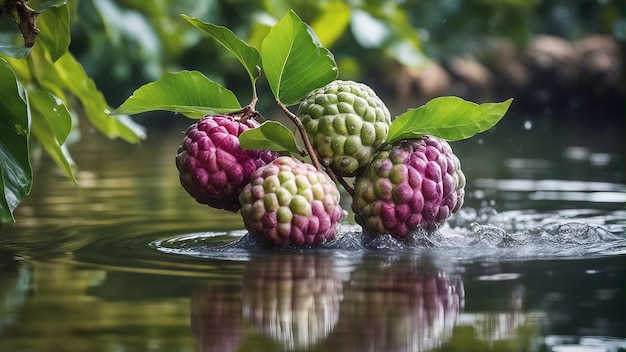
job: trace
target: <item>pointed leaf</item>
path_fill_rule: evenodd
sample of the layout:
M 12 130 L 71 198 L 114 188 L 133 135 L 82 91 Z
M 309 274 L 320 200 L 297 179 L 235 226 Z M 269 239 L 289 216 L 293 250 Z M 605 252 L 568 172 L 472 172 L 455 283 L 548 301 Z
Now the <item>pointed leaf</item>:
M 176 73 L 166 73 L 157 81 L 146 84 L 139 88 L 116 110 L 115 114 L 135 114 L 143 112 L 161 110 L 176 112 L 183 114 L 191 118 L 200 118 L 205 115 L 230 112 L 240 110 L 241 106 L 232 92 L 221 85 L 209 79 L 201 73 L 196 71 L 183 71 Z
M 79 99 L 85 111 L 87 117 L 94 126 L 102 133 L 112 138 L 119 137 L 129 142 L 137 142 L 145 138 L 145 132 L 143 127 L 134 122 L 127 116 L 113 116 L 109 114 L 112 109 L 107 103 L 102 92 L 98 90 L 93 80 L 87 75 L 82 66 L 68 51 L 52 65 L 56 75 L 60 77 L 62 81 L 63 88 L 69 91 Z M 56 84 L 57 90 L 60 85 L 57 80 Z M 38 72 L 41 76 L 43 68 Z
M 69 51 L 64 54 L 54 64 L 41 46 L 35 45 L 30 56 L 33 62 L 28 71 L 24 72 L 24 68 L 20 68 L 23 72 L 34 76 L 42 89 L 63 100 L 66 106 L 70 106 L 69 96 L 74 96 L 80 101 L 84 114 L 97 130 L 109 138 L 121 138 L 128 142 L 135 143 L 145 138 L 145 129 L 133 121 L 127 116 L 113 116 L 108 113 L 113 110 L 107 103 L 103 95 L 96 86 L 94 81 L 87 75 L 82 66 L 72 55 Z
M 287 151 L 298 155 L 300 151 L 295 141 L 292 131 L 279 122 L 273 121 L 264 121 L 259 127 L 242 132 L 239 137 L 240 146 L 244 149 L 260 149 L 280 152 Z
M 450 141 L 468 138 L 476 134 L 487 130 L 495 125 L 504 115 L 508 109 L 513 99 L 510 99 L 500 103 L 487 103 L 479 105 L 459 98 L 450 96 L 446 97 L 435 98 L 422 107 L 410 110 L 396 118 L 390 126 L 387 142 L 392 143 L 399 140 L 411 138 L 418 138 L 424 135 L 436 136 Z
M 261 55 L 265 74 L 276 99 L 289 106 L 296 103 L 311 91 L 333 81 L 337 76 L 337 67 L 333 55 L 319 43 L 309 26 L 300 19 L 291 9 L 270 31 L 262 42 Z
M 4 59 L 0 58 L 0 117 L 0 166 L 0 222 L 14 222 L 13 211 L 30 191 L 32 183 L 32 171 L 28 154 L 29 116 L 26 94 L 22 87 L 17 81 L 12 69 Z
M 37 16 L 37 25 L 40 31 L 37 40 L 36 45 L 43 45 L 52 58 L 52 62 L 54 62 L 66 52 L 70 43 L 69 11 L 67 5 L 63 5 L 58 7 L 52 6 Z
M 32 133 L 42 145 L 55 162 L 64 170 L 73 183 L 77 183 L 73 171 L 74 162 L 71 158 L 67 149 L 63 145 L 71 130 L 72 121 L 68 110 L 63 102 L 58 98 L 44 91 L 33 89 L 28 91 L 29 101 L 32 112 L 32 125 L 31 129 Z
M 247 71 L 253 84 L 254 84 L 260 73 L 258 67 L 260 64 L 260 54 L 257 49 L 249 45 L 239 38 L 229 29 L 225 27 L 212 24 L 206 23 L 198 19 L 189 17 L 185 15 L 180 15 L 186 20 L 193 25 L 207 33 L 233 54 L 243 64 Z

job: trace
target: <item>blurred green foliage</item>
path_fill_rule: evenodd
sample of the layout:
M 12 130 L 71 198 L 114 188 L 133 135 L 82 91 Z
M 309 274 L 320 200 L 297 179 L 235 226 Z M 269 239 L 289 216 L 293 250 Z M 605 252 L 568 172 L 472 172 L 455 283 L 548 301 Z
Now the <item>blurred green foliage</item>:
M 495 38 L 506 38 L 522 49 L 536 33 L 551 34 L 573 40 L 590 33 L 613 33 L 626 16 L 616 0 L 593 1 L 579 0 L 485 0 L 473 1 L 451 0 L 432 1 L 418 0 L 391 1 L 383 0 L 209 0 L 200 2 L 188 0 L 173 1 L 163 0 L 85 0 L 78 3 L 79 16 L 73 23 L 71 50 L 113 103 L 121 103 L 138 86 L 157 79 L 165 72 L 183 69 L 198 69 L 216 82 L 247 86 L 245 73 L 229 54 L 225 54 L 213 40 L 191 26 L 178 15 L 183 14 L 232 29 L 236 35 L 258 48 L 270 27 L 291 8 L 312 27 L 323 45 L 332 51 L 338 63 L 340 78 L 371 81 L 385 75 L 389 63 L 418 67 L 430 60 L 441 60 L 450 55 L 467 52 L 487 44 Z

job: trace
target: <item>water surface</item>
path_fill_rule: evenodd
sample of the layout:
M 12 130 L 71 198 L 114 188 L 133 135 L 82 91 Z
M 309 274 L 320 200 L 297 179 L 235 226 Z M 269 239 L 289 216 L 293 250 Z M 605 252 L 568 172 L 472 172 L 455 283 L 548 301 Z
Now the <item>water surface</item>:
M 86 130 L 71 152 L 79 166 L 77 188 L 73 186 L 50 160 L 43 158 L 35 164 L 35 183 L 32 193 L 16 212 L 17 225 L 3 225 L 0 246 L 0 351 L 440 351 L 617 351 L 626 349 L 626 267 L 626 224 L 623 134 L 611 124 L 608 128 L 557 124 L 538 117 L 514 116 L 489 132 L 451 145 L 460 159 L 468 180 L 466 206 L 425 246 L 418 235 L 412 245 L 363 235 L 350 216 L 342 225 L 342 237 L 315 250 L 267 250 L 246 235 L 239 215 L 211 209 L 194 202 L 179 185 L 173 159 L 187 121 L 179 119 L 164 127 L 151 127 L 148 141 L 136 146 L 105 139 Z

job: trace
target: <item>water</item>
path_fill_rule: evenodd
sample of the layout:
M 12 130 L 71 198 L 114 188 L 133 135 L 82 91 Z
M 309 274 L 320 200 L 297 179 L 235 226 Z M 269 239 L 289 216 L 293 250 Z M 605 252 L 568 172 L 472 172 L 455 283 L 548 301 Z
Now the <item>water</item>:
M 173 157 L 187 121 L 176 120 L 164 128 L 150 128 L 149 139 L 138 147 L 107 140 L 87 130 L 71 151 L 79 167 L 77 188 L 46 158 L 37 163 L 34 190 L 16 213 L 17 225 L 3 225 L 0 246 L 0 351 L 466 351 L 622 351 L 626 349 L 626 235 L 626 183 L 624 179 L 623 128 L 567 125 L 525 117 L 505 119 L 495 130 L 452 145 L 461 161 L 468 180 L 466 206 L 438 234 L 427 240 L 418 233 L 409 244 L 363 235 L 351 216 L 342 226 L 343 237 L 316 250 L 270 250 L 259 245 L 243 231 L 240 216 L 197 205 L 179 186 Z

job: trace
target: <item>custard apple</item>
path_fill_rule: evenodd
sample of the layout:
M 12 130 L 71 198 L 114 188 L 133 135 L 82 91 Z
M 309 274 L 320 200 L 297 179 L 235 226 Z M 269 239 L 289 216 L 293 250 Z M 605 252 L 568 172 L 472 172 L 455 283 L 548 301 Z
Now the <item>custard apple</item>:
M 299 106 L 298 115 L 302 122 L 309 138 L 318 157 L 323 165 L 331 168 L 339 176 L 352 176 L 360 168 L 364 167 L 372 161 L 375 151 L 386 139 L 391 121 L 390 112 L 382 101 L 371 88 L 364 84 L 351 81 L 336 80 L 323 87 L 312 91 Z
M 425 136 L 420 139 L 404 140 L 387 146 L 380 150 L 365 171 L 356 177 L 352 207 L 357 222 L 366 230 L 374 234 L 389 234 L 398 239 L 405 239 L 410 232 L 421 228 L 431 231 L 438 229 L 454 213 L 463 205 L 464 196 L 465 176 L 461 170 L 459 160 L 453 153 L 447 141 L 434 137 Z
M 180 182 L 186 191 L 198 202 L 212 207 L 236 212 L 240 207 L 238 200 L 239 193 L 249 181 L 251 175 L 255 170 L 277 158 L 279 154 L 275 152 L 260 150 L 245 150 L 240 147 L 238 137 L 243 131 L 260 126 L 257 122 L 251 119 L 244 121 L 225 115 L 213 115 L 204 117 L 197 122 L 188 127 L 185 136 L 176 156 L 176 165 L 179 171 Z
M 250 233 L 263 241 L 276 245 L 315 245 L 334 238 L 338 232 L 338 224 L 345 214 L 339 203 L 340 196 L 337 188 L 328 175 L 318 170 L 310 164 L 305 163 L 291 157 L 283 156 L 260 168 L 251 175 L 249 184 L 245 186 L 240 195 L 241 212 L 245 226 Z

